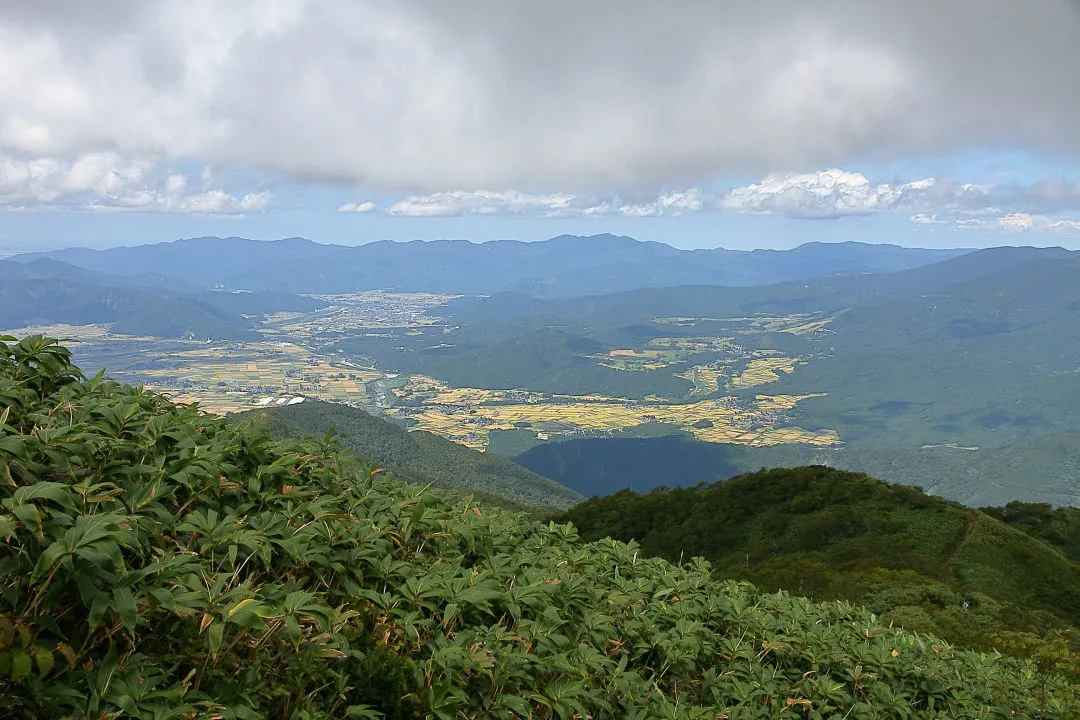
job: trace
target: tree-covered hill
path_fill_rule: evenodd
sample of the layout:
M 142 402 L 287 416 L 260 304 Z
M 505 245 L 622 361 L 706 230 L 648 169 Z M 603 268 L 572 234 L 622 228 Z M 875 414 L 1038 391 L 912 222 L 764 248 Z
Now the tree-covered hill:
M 771 386 L 770 391 L 784 393 L 823 392 L 801 406 L 802 420 L 812 427 L 834 427 L 848 446 L 912 447 L 946 443 L 983 447 L 1001 447 L 1076 430 L 1080 381 L 1073 358 L 1079 346 L 1076 325 L 1080 304 L 1080 263 L 1070 257 L 1053 260 L 1036 260 L 934 290 L 865 302 L 840 315 L 830 326 L 832 333 L 813 342 L 823 355 Z
M 585 502 L 558 519 L 575 523 L 585 539 L 613 538 L 639 542 L 643 552 L 672 560 L 699 555 L 710 561 L 719 577 L 748 580 L 766 589 L 782 589 L 823 599 L 844 599 L 866 605 L 888 621 L 921 632 L 931 632 L 968 647 L 1040 655 L 1045 662 L 1080 677 L 1080 569 L 1076 555 L 1079 526 L 1075 513 L 1021 504 L 984 512 L 931 496 L 914 487 L 887 484 L 867 476 L 818 466 L 752 472 L 721 483 L 638 494 L 627 491 Z
M 995 507 L 981 508 L 986 513 L 1053 547 L 1074 563 L 1080 563 L 1080 508 L 1072 507 L 1054 507 L 1045 503 L 1010 502 L 1003 507 Z
M 6 278 L 0 281 L 0 329 L 59 323 L 76 324 L 110 323 L 115 333 L 173 338 L 191 337 L 235 340 L 257 338 L 250 323 L 241 317 L 189 297 L 154 291 L 69 282 L 64 280 L 37 278 L 24 279 Z
M 407 431 L 399 426 L 353 407 L 323 402 L 307 402 L 297 405 L 256 410 L 237 416 L 262 425 L 274 438 L 300 440 L 312 437 L 323 437 L 332 431 L 344 449 L 369 462 L 378 464 L 399 480 L 418 485 L 498 496 L 534 506 L 564 509 L 585 499 L 580 494 L 497 455 L 480 452 L 425 431 Z
M 113 332 L 157 337 L 238 340 L 259 338 L 252 323 L 240 315 L 263 315 L 280 311 L 307 312 L 327 307 L 326 301 L 279 292 L 194 292 L 181 281 L 158 275 L 130 276 L 100 274 L 47 258 L 40 258 L 24 264 L 0 260 L 0 328 L 17 328 L 32 325 L 62 323 L 77 325 L 94 323 L 111 324 Z
M 538 523 L 465 504 L 451 505 L 370 471 L 353 475 L 326 444 L 274 442 L 255 428 L 171 405 L 159 396 L 99 378 L 85 380 L 53 340 L 0 338 L 0 683 L 0 706 L 8 718 L 289 718 L 310 720 L 392 718 L 613 718 L 693 720 L 708 718 L 1076 718 L 1078 690 L 1027 663 L 955 649 L 934 637 L 904 632 L 847 603 L 820 603 L 713 579 L 704 561 L 678 565 L 644 556 L 636 546 L 612 541 L 581 542 L 572 526 Z

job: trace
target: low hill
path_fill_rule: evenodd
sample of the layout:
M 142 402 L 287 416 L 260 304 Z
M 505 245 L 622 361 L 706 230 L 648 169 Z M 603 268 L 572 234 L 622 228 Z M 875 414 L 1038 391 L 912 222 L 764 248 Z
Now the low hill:
M 162 275 L 129 276 L 102 274 L 43 257 L 24 264 L 0 260 L 0 329 L 62 323 L 75 325 L 95 323 L 110 324 L 115 333 L 170 338 L 241 340 L 258 338 L 251 322 L 241 315 L 263 315 L 280 311 L 308 312 L 326 307 L 326 301 L 279 292 L 190 292 L 190 286 Z
M 1064 643 L 1064 654 L 1047 662 L 1080 678 L 1080 564 L 1058 544 L 1047 542 L 990 514 L 927 495 L 915 487 L 888 484 L 865 475 L 811 466 L 755 472 L 715 484 L 637 494 L 627 491 L 587 501 L 557 519 L 574 522 L 585 539 L 611 538 L 639 542 L 644 553 L 672 559 L 701 555 L 711 562 L 718 577 L 745 579 L 767 589 L 782 589 L 823 599 L 844 599 L 866 605 L 887 620 L 919 632 L 930 632 L 968 647 L 1028 653 L 1035 647 Z
M 134 275 L 122 275 L 98 273 L 47 257 L 41 257 L 25 263 L 5 262 L 0 270 L 0 276 L 17 268 L 20 276 L 29 279 L 49 279 L 101 286 L 148 290 L 163 290 L 175 293 L 191 293 L 196 289 L 182 280 L 158 273 L 151 272 Z
M 76 325 L 108 322 L 115 333 L 172 338 L 192 337 L 198 339 L 242 340 L 259 337 L 244 318 L 188 297 L 145 290 L 77 283 L 53 279 L 32 278 L 28 279 L 4 279 L 0 284 L 0 328 L 11 328 L 62 323 Z
M 490 494 L 533 505 L 562 509 L 579 502 L 584 496 L 496 455 L 483 453 L 424 431 L 409 432 L 399 426 L 349 406 L 320 402 L 306 402 L 296 405 L 256 410 L 240 415 L 265 427 L 273 437 L 300 439 L 325 436 L 332 431 L 344 449 L 357 456 L 385 468 L 399 481 L 445 489 Z
M 595 341 L 557 329 L 541 328 L 504 339 L 494 338 L 490 344 L 474 343 L 468 335 L 452 347 L 421 347 L 432 343 L 431 334 L 438 341 L 441 327 L 407 338 L 416 348 L 403 353 L 381 338 L 355 336 L 339 341 L 336 347 L 351 355 L 372 358 L 382 367 L 392 368 L 395 372 L 420 374 L 436 377 L 454 386 L 502 389 L 527 388 L 534 391 L 564 394 L 598 394 L 639 399 L 651 393 L 681 396 L 689 393 L 693 384 L 666 370 L 628 373 L 600 365 L 586 355 L 608 349 Z
M 1076 717 L 1080 694 L 1061 679 L 1022 662 L 955 649 L 939 640 L 889 627 L 867 611 L 845 603 L 820 603 L 710 578 L 705 562 L 677 565 L 640 556 L 636 546 L 610 541 L 583 543 L 570 525 L 542 524 L 464 504 L 451 505 L 376 473 L 349 474 L 341 457 L 314 443 L 275 443 L 252 427 L 171 405 L 160 396 L 100 378 L 87 380 L 71 365 L 68 351 L 41 337 L 0 342 L 0 463 L 0 538 L 0 705 L 10 718 L 76 717 L 407 720 L 423 718 L 670 718 L 674 720 L 795 716 L 813 718 Z

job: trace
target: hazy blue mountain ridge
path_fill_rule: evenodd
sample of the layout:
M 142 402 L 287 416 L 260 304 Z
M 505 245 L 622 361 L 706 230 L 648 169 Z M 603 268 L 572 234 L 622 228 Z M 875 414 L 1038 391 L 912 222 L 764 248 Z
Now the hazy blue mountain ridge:
M 584 237 L 561 236 L 542 242 L 496 241 L 477 244 L 461 240 L 396 242 L 382 241 L 356 246 L 323 245 L 299 238 L 265 242 L 234 238 L 194 238 L 159 244 L 96 250 L 77 248 L 16 256 L 20 262 L 45 256 L 94 271 L 127 275 L 162 273 L 197 286 L 307 293 L 341 293 L 375 289 L 462 294 L 487 294 L 510 291 L 545 296 L 560 297 L 689 284 L 757 285 L 840 272 L 884 272 L 919 266 L 964 254 L 964 249 L 932 250 L 863 243 L 810 243 L 791 250 L 680 250 L 664 244 L 608 235 Z

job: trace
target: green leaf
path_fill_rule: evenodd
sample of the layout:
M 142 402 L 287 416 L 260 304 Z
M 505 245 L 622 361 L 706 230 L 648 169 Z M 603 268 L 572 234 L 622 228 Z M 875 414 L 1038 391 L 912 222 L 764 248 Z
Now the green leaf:
M 30 674 L 32 667 L 32 661 L 31 657 L 27 651 L 21 648 L 17 648 L 11 654 L 11 669 L 10 676 L 13 681 L 18 681 L 26 677 Z
M 523 717 L 528 717 L 532 714 L 529 703 L 522 697 L 515 695 L 506 694 L 499 697 L 499 702 L 507 707 L 514 712 Z
M 12 455 L 20 456 L 25 448 L 25 439 L 21 436 L 16 435 L 12 436 L 0 437 L 0 449 Z
M 14 492 L 12 498 L 16 504 L 23 504 L 33 500 L 42 499 L 50 500 L 72 510 L 75 506 L 75 499 L 74 492 L 70 486 L 62 483 L 43 481 L 31 485 L 21 487 Z
M 33 529 L 36 535 L 40 538 L 43 534 L 41 513 L 35 505 L 29 504 L 19 504 L 11 508 L 14 515 L 25 525 Z
M 34 660 L 37 666 L 39 675 L 43 677 L 48 675 L 54 667 L 55 661 L 53 653 L 45 647 L 40 646 L 36 646 L 34 650 Z
M 445 628 L 449 627 L 452 621 L 456 619 L 460 611 L 460 607 L 458 603 L 451 602 L 447 604 L 444 610 L 442 620 L 442 626 Z
M 253 598 L 247 598 L 239 602 L 230 608 L 226 615 L 226 620 L 243 627 L 261 629 L 266 627 L 263 617 L 274 617 L 278 615 L 267 605 Z
M 216 657 L 220 650 L 222 644 L 224 631 L 224 623 L 212 623 L 207 629 L 207 634 L 210 651 L 212 656 Z
M 135 629 L 137 621 L 137 603 L 134 595 L 130 588 L 124 587 L 119 588 L 115 588 L 112 593 L 114 602 L 114 608 L 118 615 L 123 625 L 128 632 L 133 633 Z
M 299 621 L 296 616 L 291 614 L 284 617 L 284 621 L 290 640 L 294 646 L 299 644 L 303 635 L 302 628 Z
M 258 604 L 257 600 L 253 598 L 247 598 L 240 601 L 234 605 L 227 611 L 226 618 L 231 619 L 235 615 L 242 612 L 246 609 Z
M 93 598 L 87 618 L 89 630 L 93 630 L 98 625 L 111 605 L 111 598 L 109 594 L 103 591 L 99 591 Z
M 48 573 L 59 559 L 67 553 L 67 546 L 63 541 L 57 540 L 49 545 L 39 557 L 30 576 L 31 583 L 36 583 Z
M 4 515 L 0 515 L 0 537 L 7 541 L 15 534 L 17 527 L 14 520 L 10 516 Z

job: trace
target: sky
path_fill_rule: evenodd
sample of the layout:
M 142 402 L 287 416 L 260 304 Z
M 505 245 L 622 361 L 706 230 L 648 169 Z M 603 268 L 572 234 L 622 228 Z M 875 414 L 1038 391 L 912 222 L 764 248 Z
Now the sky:
M 306 237 L 317 242 L 355 244 L 383 239 L 539 240 L 561 234 L 616 233 L 683 247 L 786 248 L 810 241 L 888 242 L 920 247 L 983 247 L 1008 244 L 1080 246 L 1080 2 L 993 0 L 800 0 L 627 2 L 623 0 L 397 0 L 393 3 L 358 0 L 4 0 L 0 22 L 0 250 L 135 244 L 196 236 Z

